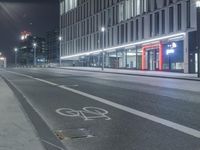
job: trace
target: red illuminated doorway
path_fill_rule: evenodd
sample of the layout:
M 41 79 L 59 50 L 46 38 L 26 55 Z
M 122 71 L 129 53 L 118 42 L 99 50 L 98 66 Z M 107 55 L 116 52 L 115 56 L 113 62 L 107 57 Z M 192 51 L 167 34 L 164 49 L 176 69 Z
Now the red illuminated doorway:
M 162 70 L 163 63 L 162 58 L 162 45 L 161 43 L 158 43 L 154 44 L 144 45 L 142 49 L 142 70 Z

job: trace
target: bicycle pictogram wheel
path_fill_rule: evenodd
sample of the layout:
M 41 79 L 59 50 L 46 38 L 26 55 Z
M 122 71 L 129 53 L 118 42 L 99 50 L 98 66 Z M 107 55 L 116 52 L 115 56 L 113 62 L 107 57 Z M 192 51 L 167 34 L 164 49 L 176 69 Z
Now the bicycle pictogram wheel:
M 72 117 L 78 117 L 79 116 L 79 112 L 75 110 L 68 108 L 59 108 L 61 109 L 57 109 L 56 112 L 61 115 L 63 116 Z
M 94 107 L 84 107 L 83 110 L 92 114 L 101 115 L 109 114 L 107 113 L 109 112 L 105 110 L 100 108 Z

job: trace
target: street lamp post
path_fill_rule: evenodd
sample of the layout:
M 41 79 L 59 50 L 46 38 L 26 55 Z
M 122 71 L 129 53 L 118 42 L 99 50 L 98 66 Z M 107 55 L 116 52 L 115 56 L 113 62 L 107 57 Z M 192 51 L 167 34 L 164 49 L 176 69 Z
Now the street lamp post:
M 198 78 L 200 78 L 200 0 L 198 0 L 196 1 L 197 15 L 197 37 L 196 35 L 197 40 L 197 44 L 198 50 L 197 48 L 198 62 Z
M 15 67 L 17 67 L 17 57 L 18 49 L 16 48 L 14 48 L 15 56 Z
M 61 68 L 61 46 L 62 36 L 59 36 L 59 65 Z
M 103 27 L 101 28 L 102 36 L 102 71 L 104 71 L 104 39 L 105 41 L 104 37 L 105 39 L 104 35 L 105 31 L 105 27 Z
M 36 66 L 36 51 L 37 43 L 33 43 L 34 55 L 34 66 Z

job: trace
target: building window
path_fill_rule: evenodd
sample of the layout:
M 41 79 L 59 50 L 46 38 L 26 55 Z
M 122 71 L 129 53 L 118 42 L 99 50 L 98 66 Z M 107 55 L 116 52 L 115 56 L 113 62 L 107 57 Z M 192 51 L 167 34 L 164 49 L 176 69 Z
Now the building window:
M 112 28 L 111 33 L 112 36 L 111 37 L 112 47 L 114 44 L 114 28 Z
M 149 0 L 143 0 L 143 11 L 144 13 L 148 11 L 148 2 L 147 1 Z
M 159 33 L 159 26 L 160 28 L 159 23 L 159 12 L 156 12 L 155 15 L 155 35 L 158 35 Z
M 130 0 L 126 0 L 125 3 L 125 20 L 129 19 L 131 16 L 131 8 L 130 10 L 131 6 L 130 8 L 131 4 L 131 1 Z
M 178 4 L 177 7 L 177 20 L 178 30 L 181 30 L 181 23 L 182 19 L 181 14 L 182 16 L 181 11 L 181 4 Z
M 173 7 L 170 7 L 169 10 L 169 32 L 173 32 L 174 28 L 174 11 Z
M 144 39 L 144 17 L 142 17 L 142 39 Z
M 130 40 L 133 41 L 134 39 L 134 23 L 135 22 L 131 21 L 130 26 L 130 33 L 131 31 L 130 36 Z
M 186 11 L 187 15 L 186 18 L 187 16 L 186 22 L 187 20 L 187 28 L 190 28 L 190 0 L 189 0 L 187 1 L 186 2 Z
M 115 24 L 115 15 L 116 15 L 115 11 L 115 7 L 113 7 L 112 12 L 113 19 L 112 20 L 114 26 Z
M 173 0 L 169 0 L 169 5 L 173 3 Z
M 121 44 L 125 43 L 124 42 L 124 24 L 122 24 L 121 27 Z
M 64 1 L 63 1 L 61 2 L 60 3 L 60 15 L 63 15 L 65 11 L 64 10 Z
M 120 35 L 120 26 L 117 26 L 117 44 L 121 43 L 120 42 L 120 37 L 119 39 Z
M 154 0 L 154 10 L 158 9 L 157 8 L 157 0 Z
M 165 34 L 165 10 L 162 10 L 162 34 Z
M 139 38 L 139 22 L 137 18 L 136 23 L 136 40 L 140 39 Z
M 119 15 L 118 22 L 120 22 L 124 20 L 124 3 L 120 3 L 118 8 L 119 10 L 118 11 Z
M 141 7 L 140 6 L 141 0 L 137 0 L 135 1 L 136 3 L 135 7 L 136 5 L 136 15 L 140 15 L 141 10 L 140 9 Z
M 167 5 L 167 0 L 163 0 L 163 7 L 166 7 Z
M 149 29 L 150 33 L 150 37 L 152 37 L 153 31 L 153 16 L 154 15 L 150 14 L 150 31 Z
M 107 36 L 107 40 L 108 38 L 107 42 L 108 48 L 110 45 L 110 33 L 111 29 L 108 29 Z
M 128 23 L 126 23 L 125 26 L 125 36 L 126 40 L 125 38 L 126 44 L 128 41 L 128 34 L 129 36 L 128 27 Z
M 112 18 L 111 9 L 108 9 L 108 26 L 110 27 L 112 24 Z

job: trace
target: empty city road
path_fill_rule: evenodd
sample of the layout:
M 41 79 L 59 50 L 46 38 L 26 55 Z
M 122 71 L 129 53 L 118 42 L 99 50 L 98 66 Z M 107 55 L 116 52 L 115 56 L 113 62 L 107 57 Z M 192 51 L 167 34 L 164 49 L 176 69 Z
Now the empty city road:
M 76 71 L 61 69 L 47 69 L 41 68 L 35 69 L 21 68 L 12 68 L 5 70 L 0 70 L 0 74 L 15 93 L 17 97 L 36 129 L 40 138 L 44 145 L 49 145 L 49 149 L 62 150 L 66 149 L 69 150 L 200 150 L 200 82 L 196 81 L 192 81 L 146 77 L 133 76 L 81 71 Z

